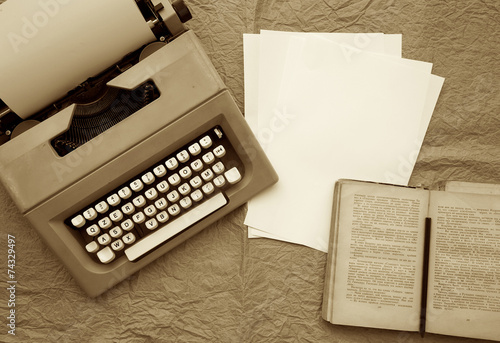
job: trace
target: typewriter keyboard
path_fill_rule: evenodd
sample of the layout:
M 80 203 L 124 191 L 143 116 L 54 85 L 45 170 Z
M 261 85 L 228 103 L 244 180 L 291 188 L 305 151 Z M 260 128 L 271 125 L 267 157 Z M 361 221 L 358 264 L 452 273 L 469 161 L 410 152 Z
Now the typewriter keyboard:
M 244 172 L 242 163 L 220 127 L 215 127 L 115 189 L 64 221 L 71 228 L 79 231 L 83 237 L 86 251 L 99 261 L 106 264 L 125 254 L 130 261 L 134 261 L 227 204 L 227 200 L 224 194 L 226 190 L 240 181 Z

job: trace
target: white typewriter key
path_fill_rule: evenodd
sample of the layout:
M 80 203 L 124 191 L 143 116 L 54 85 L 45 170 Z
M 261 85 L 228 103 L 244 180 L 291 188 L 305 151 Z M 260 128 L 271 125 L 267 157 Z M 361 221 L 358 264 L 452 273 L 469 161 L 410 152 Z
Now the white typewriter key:
M 224 177 L 225 176 L 219 175 L 221 176 L 216 177 L 213 182 L 214 182 L 215 186 L 218 187 L 223 187 L 225 185 L 226 181 Z
M 175 157 L 173 157 L 171 158 L 165 162 L 166 167 L 170 170 L 174 170 L 178 166 L 178 162 Z
M 179 152 L 176 156 L 178 160 L 182 163 L 184 163 L 188 161 L 189 159 L 189 154 L 186 150 L 182 150 L 184 151 Z
M 144 209 L 144 212 L 147 216 L 152 217 L 156 215 L 157 211 L 156 207 L 154 205 L 150 205 Z
M 93 241 L 86 245 L 86 250 L 90 253 L 94 253 L 98 251 L 99 250 L 99 246 L 97 242 Z
M 190 180 L 190 184 L 193 188 L 197 189 L 197 188 L 201 187 L 202 183 L 201 177 L 197 176 L 195 177 L 194 178 Z
M 225 168 L 222 162 L 217 162 L 212 168 L 213 171 L 218 175 L 224 172 L 225 170 Z
M 103 229 L 108 229 L 112 224 L 111 220 L 107 217 L 104 217 L 98 221 L 99 226 Z
M 109 208 L 109 205 L 104 201 L 100 201 L 95 207 L 96 211 L 101 214 L 107 212 Z
M 130 231 L 134 226 L 134 224 L 132 220 L 130 219 L 128 219 L 121 223 L 121 228 L 126 231 Z
M 112 238 L 119 238 L 123 233 L 122 229 L 119 227 L 117 226 L 111 229 L 110 229 L 109 233 Z
M 100 236 L 99 236 L 97 240 L 98 240 L 99 244 L 103 245 L 107 245 L 111 242 L 111 238 L 109 234 L 108 235 L 107 233 Z
M 159 210 L 162 210 L 166 208 L 167 206 L 167 200 L 165 198 L 161 198 L 154 202 L 155 207 Z
M 239 171 L 236 167 L 233 167 L 224 174 L 227 180 L 230 184 L 234 184 L 240 181 L 242 177 Z
M 147 229 L 152 230 L 156 229 L 158 227 L 158 223 L 155 218 L 151 219 L 147 221 L 146 221 L 145 225 Z
M 132 216 L 133 221 L 138 224 L 140 224 L 144 222 L 145 221 L 145 217 L 144 213 L 140 212 L 138 212 Z
M 141 207 L 145 205 L 146 203 L 146 199 L 141 195 L 140 195 L 133 199 L 133 204 L 137 207 Z
M 97 251 L 97 255 L 100 261 L 105 264 L 109 263 L 114 260 L 115 256 L 115 255 L 111 248 L 110 247 L 106 247 L 98 252 Z
M 203 168 L 203 164 L 201 160 L 199 159 L 197 159 L 190 164 L 192 169 L 197 172 L 201 170 Z
M 123 199 L 128 199 L 132 194 L 132 192 L 129 187 L 124 187 L 118 191 L 118 195 Z
M 194 191 L 191 195 L 191 197 L 195 202 L 199 202 L 203 197 L 203 193 L 199 190 Z
M 88 227 L 86 231 L 89 236 L 97 236 L 100 232 L 100 228 L 96 225 L 95 224 L 89 227 Z
M 135 210 L 134 204 L 133 206 L 132 203 L 129 202 L 122 206 L 121 211 L 127 215 L 128 215 L 132 214 Z
M 187 166 L 183 168 L 179 171 L 180 176 L 185 179 L 191 177 L 192 173 L 191 168 Z
M 182 207 L 182 208 L 186 209 L 190 207 L 191 207 L 192 203 L 192 202 L 191 198 L 187 197 L 184 198 L 179 201 L 181 202 L 179 202 Z
M 84 226 L 86 221 L 83 215 L 78 215 L 71 220 L 72 225 L 78 228 L 80 228 Z
M 181 179 L 178 174 L 175 174 L 171 175 L 168 179 L 169 183 L 174 186 L 178 185 L 180 183 Z
M 183 184 L 178 188 L 179 192 L 181 195 L 185 195 L 189 193 L 191 190 L 191 188 L 188 183 L 185 183 Z
M 159 223 L 165 223 L 169 218 L 169 216 L 167 212 L 165 211 L 163 211 L 158 214 L 157 214 L 156 218 Z
M 145 174 L 141 177 L 141 179 L 144 183 L 149 185 L 155 181 L 155 176 L 150 172 L 149 172 Z
M 141 180 L 138 179 L 134 181 L 130 184 L 130 188 L 134 191 L 137 192 L 143 189 L 144 186 Z
M 204 193 L 208 195 L 212 193 L 213 193 L 214 189 L 213 183 L 209 182 L 203 186 L 202 189 Z
M 122 240 L 120 239 L 117 240 L 111 243 L 111 248 L 115 251 L 119 251 L 123 250 L 124 246 L 125 246 Z
M 157 177 L 164 177 L 162 176 L 166 175 L 166 169 L 163 165 L 159 165 L 153 169 L 154 173 Z
M 175 191 L 170 192 L 167 196 L 168 201 L 170 201 L 172 203 L 177 201 L 180 197 L 178 192 L 174 190 Z
M 212 180 L 214 176 L 213 172 L 209 169 L 205 170 L 202 174 L 201 173 L 203 180 L 207 182 Z
M 219 158 L 221 158 L 226 155 L 226 151 L 224 147 L 225 146 L 220 145 L 218 147 L 213 150 L 214 155 Z
M 157 198 L 158 194 L 158 193 L 155 188 L 151 188 L 145 192 L 145 195 L 148 200 L 153 200 Z
M 123 241 L 127 244 L 131 244 L 135 242 L 136 238 L 134 234 L 133 233 L 129 233 L 126 235 L 122 237 Z
M 199 144 L 197 143 L 195 143 L 188 148 L 188 149 L 190 153 L 194 156 L 198 155 L 201 151 L 201 148 Z
M 156 187 L 159 192 L 164 193 L 168 191 L 169 189 L 169 185 L 167 181 L 163 181 L 159 183 L 158 183 Z
M 112 206 L 116 206 L 120 203 L 121 199 L 117 194 L 110 195 L 107 199 L 108 204 Z
M 180 207 L 176 204 L 173 205 L 168 208 L 168 213 L 173 216 L 175 216 L 179 214 L 180 212 Z
M 202 158 L 203 160 L 206 164 L 210 164 L 214 162 L 215 158 L 214 154 L 211 152 L 206 153 Z
M 210 137 L 208 136 L 204 136 L 200 141 L 200 145 L 205 149 L 209 148 L 212 144 L 212 141 Z
M 111 212 L 109 216 L 112 221 L 114 222 L 121 221 L 123 218 L 123 214 L 120 210 L 116 210 L 112 212 Z
M 93 220 L 97 217 L 97 213 L 95 209 L 94 208 L 90 208 L 85 211 L 84 210 L 84 215 L 85 219 L 89 220 Z

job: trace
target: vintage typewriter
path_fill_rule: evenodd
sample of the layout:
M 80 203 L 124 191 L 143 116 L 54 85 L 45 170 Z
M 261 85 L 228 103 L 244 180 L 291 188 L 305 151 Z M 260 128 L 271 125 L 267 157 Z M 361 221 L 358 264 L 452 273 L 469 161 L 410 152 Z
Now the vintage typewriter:
M 194 33 L 183 24 L 192 17 L 182 0 L 172 3 L 156 0 L 16 1 L 10 0 L 0 5 L 0 180 L 20 210 L 89 296 L 97 296 L 246 202 L 253 196 L 277 181 L 277 176 Z

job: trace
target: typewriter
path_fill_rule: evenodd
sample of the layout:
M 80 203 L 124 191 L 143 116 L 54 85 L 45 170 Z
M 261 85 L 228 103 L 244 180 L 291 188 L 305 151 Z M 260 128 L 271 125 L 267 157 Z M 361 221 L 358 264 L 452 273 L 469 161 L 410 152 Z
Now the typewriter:
M 16 1 L 10 0 L 0 6 L 0 180 L 19 209 L 88 295 L 96 297 L 246 202 L 253 196 L 275 183 L 278 177 L 194 33 L 183 25 L 192 17 L 183 1 L 149 0 L 78 0 Z

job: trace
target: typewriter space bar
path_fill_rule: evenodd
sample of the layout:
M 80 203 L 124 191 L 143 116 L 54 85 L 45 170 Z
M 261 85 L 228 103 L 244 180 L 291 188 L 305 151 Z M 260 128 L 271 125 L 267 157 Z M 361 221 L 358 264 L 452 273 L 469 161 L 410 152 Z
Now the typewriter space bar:
M 154 232 L 135 243 L 132 246 L 125 250 L 125 254 L 130 261 L 134 261 L 151 250 L 189 227 L 212 213 L 227 204 L 227 201 L 223 194 L 219 193 L 183 215 L 175 220 L 158 229 Z

